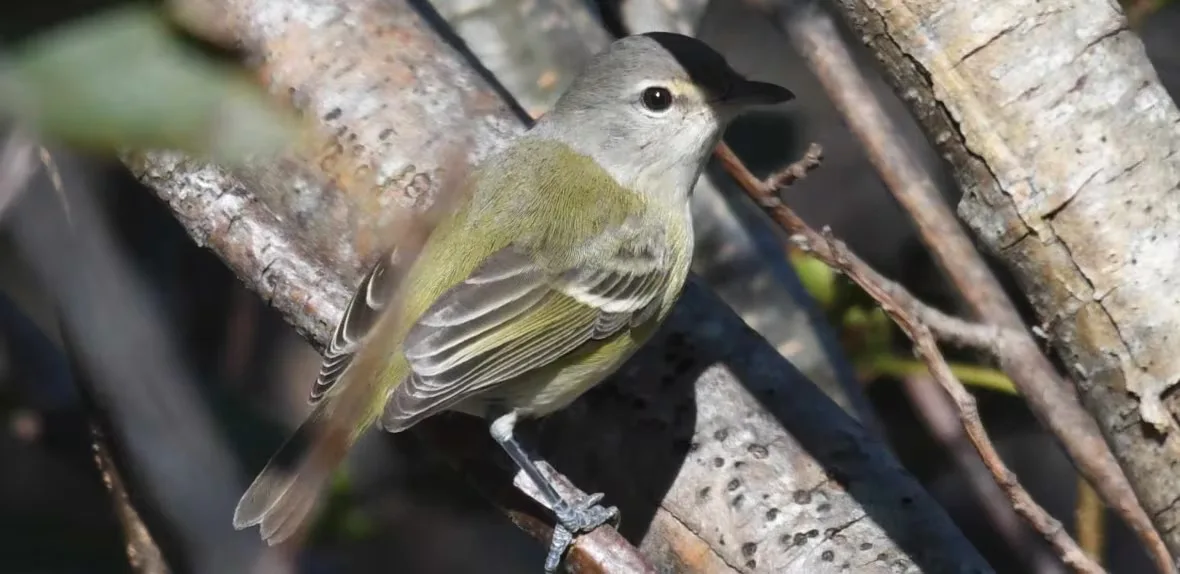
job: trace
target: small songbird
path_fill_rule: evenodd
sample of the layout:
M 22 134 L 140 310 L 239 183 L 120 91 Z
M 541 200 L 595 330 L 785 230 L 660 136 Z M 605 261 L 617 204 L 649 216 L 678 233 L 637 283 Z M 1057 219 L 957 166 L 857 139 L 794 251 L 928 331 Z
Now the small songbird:
M 399 432 L 438 412 L 457 411 L 490 419 L 492 436 L 546 497 L 559 522 L 546 571 L 555 569 L 573 536 L 593 529 L 614 518 L 616 510 L 598 505 L 599 494 L 580 500 L 563 500 L 514 438 L 514 424 L 522 418 L 542 416 L 559 410 L 614 372 L 648 339 L 667 316 L 687 279 L 693 251 L 690 194 L 706 161 L 729 122 L 747 107 L 788 101 L 794 94 L 778 85 L 747 80 L 732 69 L 721 55 L 694 38 L 670 33 L 651 33 L 619 39 L 592 60 L 554 107 L 527 132 L 472 171 L 456 207 L 439 222 L 407 269 L 396 269 L 389 257 L 380 260 L 363 280 L 336 330 L 309 400 L 315 408 L 244 493 L 233 518 L 236 529 L 260 524 L 262 537 L 272 544 L 288 538 L 309 516 L 323 486 L 358 437 L 376 422 L 388 432 Z

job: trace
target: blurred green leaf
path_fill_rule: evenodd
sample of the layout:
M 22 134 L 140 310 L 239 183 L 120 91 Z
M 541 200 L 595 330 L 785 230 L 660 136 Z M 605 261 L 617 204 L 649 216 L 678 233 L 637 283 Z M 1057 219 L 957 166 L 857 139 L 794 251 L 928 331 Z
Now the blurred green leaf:
M 237 161 L 248 155 L 275 152 L 294 137 L 295 121 L 244 74 L 230 66 L 213 63 L 174 36 L 162 12 L 139 6 L 112 10 L 47 31 L 17 46 L 9 56 L 0 58 L 0 110 L 33 124 L 46 134 L 74 144 L 107 150 L 120 148 L 173 149 L 210 156 L 219 161 Z
M 844 314 L 840 324 L 848 352 L 857 357 L 866 356 L 875 356 L 889 353 L 892 345 L 892 321 L 880 307 L 869 307 L 853 306 L 844 310 Z
M 875 351 L 891 350 L 893 339 L 893 321 L 881 307 L 873 307 L 867 313 L 868 318 L 866 332 L 866 339 L 868 348 Z
M 821 309 L 829 310 L 836 301 L 836 286 L 837 274 L 824 263 L 809 255 L 799 252 L 792 252 L 789 256 L 790 261 L 803 286 L 817 303 Z
M 901 378 L 917 374 L 930 374 L 926 364 L 913 358 L 903 358 L 888 354 L 876 354 L 857 361 L 857 369 L 860 377 L 871 379 L 882 376 Z M 968 364 L 948 363 L 951 373 L 968 387 L 996 392 L 1014 396 L 1020 396 L 1009 378 L 1002 372 L 991 368 Z

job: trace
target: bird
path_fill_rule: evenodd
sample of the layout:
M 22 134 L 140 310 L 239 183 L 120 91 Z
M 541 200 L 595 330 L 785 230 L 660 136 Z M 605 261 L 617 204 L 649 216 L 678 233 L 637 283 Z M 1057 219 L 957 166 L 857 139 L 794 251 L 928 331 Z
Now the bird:
M 705 43 L 681 34 L 655 32 L 623 37 L 592 58 L 556 102 L 531 128 L 472 169 L 453 208 L 441 218 L 410 263 L 382 256 L 361 281 L 333 335 L 309 398 L 312 410 L 243 494 L 232 520 L 237 530 L 259 525 L 262 538 L 273 545 L 290 537 L 311 515 L 322 488 L 358 438 L 373 425 L 395 434 L 443 411 L 461 412 L 489 420 L 489 433 L 536 486 L 558 520 L 545 571 L 554 572 L 575 536 L 617 519 L 617 509 L 600 506 L 601 493 L 573 501 L 562 498 L 515 436 L 516 423 L 559 411 L 614 372 L 647 341 L 670 312 L 688 277 L 693 247 L 691 192 L 711 153 L 731 120 L 752 106 L 777 104 L 795 98 L 786 87 L 746 79 Z

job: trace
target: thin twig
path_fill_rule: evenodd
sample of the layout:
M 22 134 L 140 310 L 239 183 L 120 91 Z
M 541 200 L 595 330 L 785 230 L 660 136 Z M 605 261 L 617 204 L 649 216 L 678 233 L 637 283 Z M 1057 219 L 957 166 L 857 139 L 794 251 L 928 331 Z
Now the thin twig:
M 124 534 L 126 545 L 125 549 L 131 569 L 138 574 L 170 574 L 171 570 L 160 549 L 130 498 L 124 481 L 108 445 L 106 437 L 97 423 L 92 423 L 92 446 L 96 466 L 111 497 Z
M 1058 373 L 1027 330 L 1022 318 L 943 198 L 931 174 L 917 162 L 906 141 L 857 66 L 831 18 L 814 0 L 747 0 L 753 5 L 770 11 L 819 80 L 895 198 L 909 214 L 929 250 L 977 317 L 1009 330 L 999 354 L 1003 369 L 1021 392 L 1032 412 L 1059 440 L 1080 472 L 1138 535 L 1161 573 L 1177 572 L 1171 556 L 1090 414 L 1083 408 L 1073 388 Z
M 953 402 L 943 390 L 937 386 L 925 366 L 921 372 L 902 376 L 903 386 L 917 413 L 931 435 L 945 450 L 977 498 L 986 517 L 1008 546 L 1022 559 L 1030 572 L 1045 574 L 1063 572 L 1063 564 L 1044 546 L 1023 528 L 1021 519 L 1014 510 L 1004 491 L 1000 489 L 974 447 L 970 444 Z
M 914 343 L 916 353 L 928 366 L 932 375 L 949 394 L 959 411 L 959 416 L 970 440 L 1000 487 L 1008 497 L 1016 511 L 1055 548 L 1062 560 L 1078 572 L 1097 574 L 1105 571 L 1085 554 L 1057 521 L 1035 502 L 999 457 L 982 426 L 973 397 L 954 376 L 938 348 L 931 330 L 920 315 L 913 312 L 916 299 L 897 284 L 888 285 L 878 273 L 851 252 L 826 229 L 822 234 L 809 226 L 780 199 L 777 185 L 796 180 L 819 165 L 823 152 L 818 144 L 812 144 L 804 158 L 782 172 L 793 174 L 789 177 L 776 175 L 765 181 L 757 179 L 723 142 L 715 152 L 723 165 L 757 204 L 764 208 L 771 217 L 789 233 L 797 246 L 813 255 L 836 271 L 846 275 L 874 299 Z M 964 333 L 974 333 L 977 329 L 967 323 L 956 327 L 970 327 Z M 905 292 L 909 297 L 894 297 Z
M 800 179 L 801 175 L 816 168 L 822 160 L 822 148 L 817 144 L 812 144 L 802 159 L 762 181 L 752 174 L 726 144 L 720 144 L 715 153 L 724 168 L 759 205 L 770 213 L 777 223 L 789 233 L 796 246 L 841 271 L 835 263 L 842 258 L 865 283 L 861 285 L 875 301 L 887 300 L 895 302 L 926 325 L 939 339 L 956 345 L 987 351 L 996 357 L 1002 346 L 995 342 L 1009 335 L 1008 331 L 994 326 L 967 321 L 947 314 L 920 301 L 901 285 L 885 277 L 846 249 L 841 242 L 830 242 L 828 237 L 813 229 L 781 201 L 777 193 L 778 186 L 789 185 Z
M 953 375 L 928 328 L 914 319 L 885 307 L 887 311 L 914 342 L 917 355 L 928 362 L 934 378 L 951 397 L 959 411 L 960 418 L 970 440 L 1000 487 L 1012 502 L 1015 510 L 1054 547 L 1063 561 L 1077 572 L 1094 574 L 1106 571 L 1082 550 L 1056 519 L 1035 502 L 1016 477 L 1004 463 L 988 437 L 980 419 L 974 398 Z

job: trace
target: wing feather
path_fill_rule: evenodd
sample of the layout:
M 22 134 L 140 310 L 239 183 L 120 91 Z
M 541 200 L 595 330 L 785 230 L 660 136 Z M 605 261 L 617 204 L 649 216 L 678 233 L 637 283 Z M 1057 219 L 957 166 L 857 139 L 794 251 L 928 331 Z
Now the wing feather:
M 666 277 L 656 251 L 645 259 L 632 254 L 615 265 L 578 266 L 559 272 L 547 271 L 518 249 L 509 247 L 488 258 L 468 279 L 444 293 L 415 323 L 404 342 L 404 352 L 413 373 L 392 392 L 381 424 L 388 430 L 402 430 L 422 419 L 524 373 L 545 366 L 591 340 L 610 338 L 637 324 L 639 315 L 649 315 Z
M 342 374 L 351 363 L 354 354 L 380 315 L 381 311 L 393 295 L 404 273 L 396 249 L 387 256 L 380 258 L 364 277 L 351 299 L 342 318 L 337 325 L 328 348 L 325 352 L 321 367 L 308 399 L 309 404 L 317 404 L 330 393 Z

